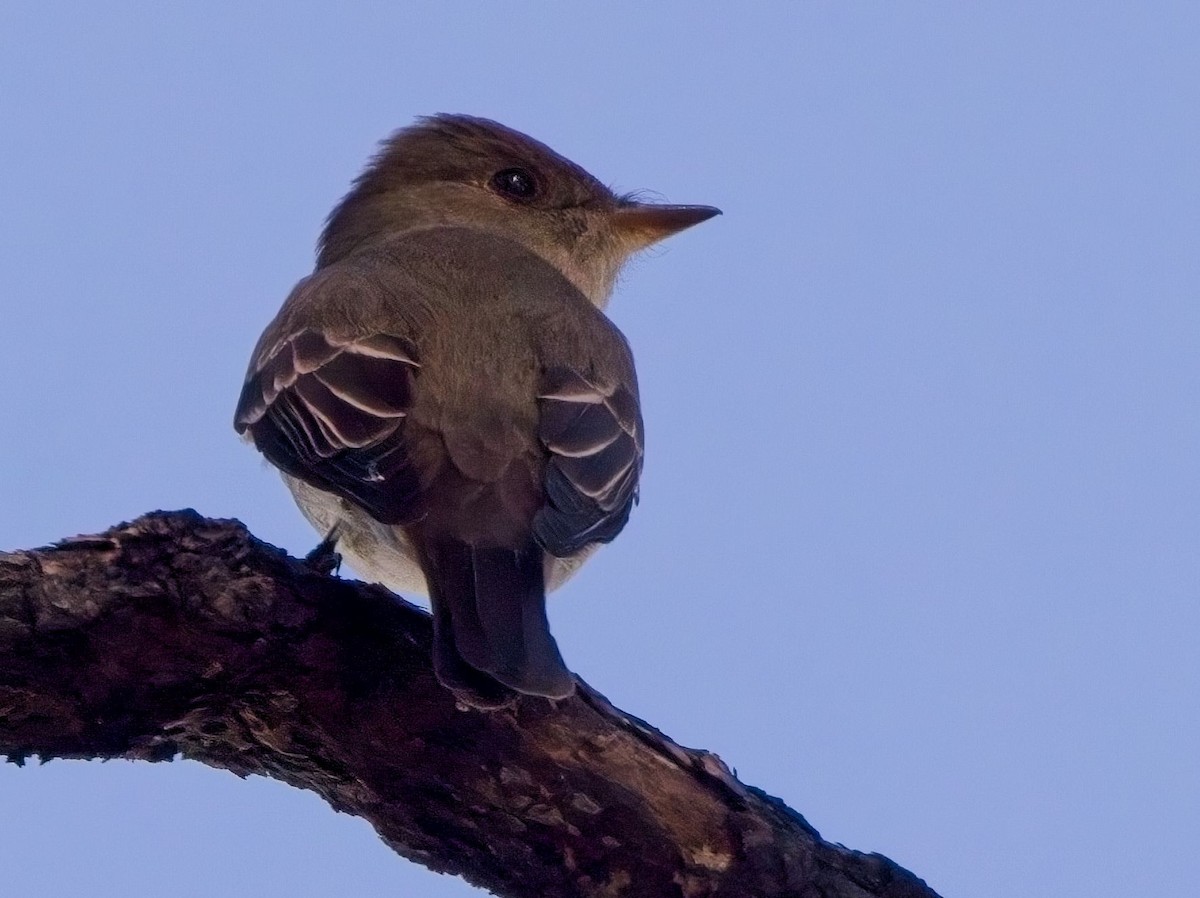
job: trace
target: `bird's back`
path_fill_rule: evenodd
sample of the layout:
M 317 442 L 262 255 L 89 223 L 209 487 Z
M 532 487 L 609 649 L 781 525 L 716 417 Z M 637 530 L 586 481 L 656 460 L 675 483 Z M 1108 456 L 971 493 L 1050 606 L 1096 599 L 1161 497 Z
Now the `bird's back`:
M 537 255 L 501 237 L 465 228 L 433 228 L 394 236 L 321 268 L 297 287 L 259 343 L 239 406 L 237 424 L 286 475 L 309 519 L 336 527 L 341 547 L 392 584 L 425 582 L 433 599 L 439 677 L 477 702 L 487 702 L 491 680 L 478 681 L 481 672 L 519 691 L 561 698 L 573 688 L 545 619 L 544 591 L 567 577 L 598 543 L 610 541 L 623 526 L 634 501 L 641 458 L 641 426 L 632 361 L 623 337 L 568 279 Z
M 538 438 L 538 395 L 544 360 L 538 346 L 558 346 L 565 338 L 580 367 L 592 366 L 587 339 L 573 334 L 568 312 L 583 308 L 588 318 L 598 315 L 572 285 L 549 264 L 509 240 L 464 228 L 434 228 L 399 237 L 355 262 L 379 280 L 392 318 L 414 321 L 411 337 L 420 365 L 404 430 L 405 449 L 421 483 L 421 520 L 415 525 L 430 533 L 449 532 L 476 544 L 511 548 L 528 539 L 531 522 L 544 497 L 542 484 L 547 451 Z

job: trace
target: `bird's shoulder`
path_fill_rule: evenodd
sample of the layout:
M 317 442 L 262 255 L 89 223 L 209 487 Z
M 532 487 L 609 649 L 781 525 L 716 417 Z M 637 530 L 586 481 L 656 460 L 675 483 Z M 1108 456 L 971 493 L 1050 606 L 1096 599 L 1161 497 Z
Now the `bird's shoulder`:
M 416 325 L 400 315 L 389 315 L 387 328 L 372 324 L 371 307 L 386 303 L 387 287 L 365 267 L 339 264 L 316 272 L 299 283 L 258 342 L 235 411 L 234 426 L 282 471 L 322 490 L 352 498 L 379 520 L 394 522 L 412 517 L 417 484 L 401 439 L 402 426 L 411 408 L 420 355 L 411 335 Z

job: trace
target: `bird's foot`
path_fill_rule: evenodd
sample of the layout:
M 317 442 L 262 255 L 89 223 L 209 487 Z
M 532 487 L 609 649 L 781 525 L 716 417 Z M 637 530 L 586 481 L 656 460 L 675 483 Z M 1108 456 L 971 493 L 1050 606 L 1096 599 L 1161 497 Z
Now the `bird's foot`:
M 318 545 L 305 556 L 305 561 L 308 566 L 318 572 L 327 576 L 337 574 L 340 570 L 342 555 L 336 551 L 338 536 L 338 527 L 335 525 Z

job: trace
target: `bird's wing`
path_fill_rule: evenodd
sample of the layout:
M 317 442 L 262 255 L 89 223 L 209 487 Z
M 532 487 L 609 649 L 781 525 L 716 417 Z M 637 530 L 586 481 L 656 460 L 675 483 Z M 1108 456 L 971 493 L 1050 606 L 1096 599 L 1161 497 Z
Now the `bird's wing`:
M 279 469 L 316 487 L 350 498 L 385 523 L 405 523 L 416 515 L 417 480 L 404 450 L 403 431 L 419 366 L 413 346 L 405 337 L 379 332 L 353 338 L 338 338 L 317 327 L 298 327 L 263 347 L 251 367 L 236 410 L 235 427 L 239 433 L 248 433 L 259 450 Z
M 589 544 L 612 541 L 624 526 L 637 499 L 643 455 L 643 429 L 632 362 L 623 357 L 614 377 L 606 380 L 563 365 L 546 369 L 539 394 L 539 436 L 549 455 L 544 477 L 545 501 L 534 520 L 535 536 L 546 551 L 557 557 L 568 557 Z

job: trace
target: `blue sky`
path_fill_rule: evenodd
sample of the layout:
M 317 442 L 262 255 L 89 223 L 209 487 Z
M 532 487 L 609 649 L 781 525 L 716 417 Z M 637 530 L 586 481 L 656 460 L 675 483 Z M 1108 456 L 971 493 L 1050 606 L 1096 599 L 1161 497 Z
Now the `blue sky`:
M 0 359 L 0 548 L 30 547 L 166 507 L 241 518 L 260 536 L 300 554 L 315 541 L 275 474 L 234 437 L 230 420 L 251 346 L 294 282 L 310 270 L 319 226 L 381 137 L 421 114 L 449 110 L 493 117 L 545 141 L 618 188 L 722 207 L 726 213 L 631 264 L 609 311 L 636 350 L 648 433 L 642 501 L 625 533 L 550 603 L 553 626 L 569 664 L 610 699 L 686 744 L 718 752 L 746 781 L 784 798 L 830 839 L 892 856 L 948 896 L 1192 895 L 1200 816 L 1200 522 L 1199 421 L 1200 249 L 1200 7 L 1183 3 L 954 3 L 596 4 L 14 3 L 0 11 L 0 299 L 7 341 Z M 172 893 L 276 896 L 480 894 L 397 859 L 362 821 L 335 814 L 310 794 L 189 764 L 59 763 L 0 771 L 0 888 L 23 897 Z

